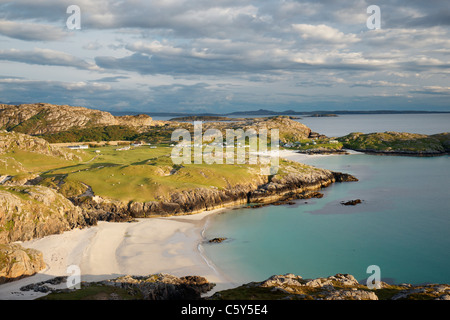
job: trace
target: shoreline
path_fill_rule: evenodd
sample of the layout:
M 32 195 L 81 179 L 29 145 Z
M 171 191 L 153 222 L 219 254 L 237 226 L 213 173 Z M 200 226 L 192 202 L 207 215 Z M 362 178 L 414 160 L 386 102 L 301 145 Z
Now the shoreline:
M 144 276 L 157 273 L 167 273 L 178 277 L 192 275 L 202 276 L 217 285 L 204 296 L 211 296 L 214 292 L 236 287 L 242 284 L 233 281 L 231 276 L 223 272 L 206 254 L 203 248 L 204 234 L 210 217 L 216 213 L 231 210 L 237 206 L 230 206 L 192 214 L 161 217 L 140 218 L 135 222 L 110 222 L 100 221 L 98 225 L 82 229 L 76 229 L 38 239 L 19 243 L 26 248 L 33 248 L 42 251 L 47 268 L 32 276 L 8 283 L 0 285 L 0 300 L 31 300 L 47 295 L 43 293 L 20 291 L 20 287 L 59 276 L 70 276 L 66 269 L 71 265 L 79 266 L 81 273 L 81 281 L 92 282 L 116 278 L 123 275 Z M 333 155 L 308 155 L 289 150 L 279 150 L 279 157 L 300 162 L 306 158 L 328 156 Z M 54 288 L 66 288 L 65 282 Z
M 115 278 L 124 275 L 142 276 L 159 273 L 167 273 L 179 277 L 193 275 L 204 276 L 208 281 L 217 284 L 214 288 L 204 295 L 210 295 L 217 291 L 235 287 L 241 284 L 234 282 L 225 274 L 207 257 L 202 249 L 203 231 L 210 216 L 229 208 L 222 208 L 191 215 L 147 218 L 140 219 L 136 222 L 101 222 L 96 226 L 83 229 L 75 229 L 59 234 L 20 243 L 23 247 L 37 249 L 43 253 L 46 268 L 32 276 L 0 285 L 0 300 L 31 300 L 47 295 L 31 291 L 19 291 L 22 286 L 47 280 L 59 276 L 70 276 L 66 269 L 71 265 L 79 265 L 81 272 L 81 281 L 94 282 Z M 53 288 L 66 288 L 66 282 Z

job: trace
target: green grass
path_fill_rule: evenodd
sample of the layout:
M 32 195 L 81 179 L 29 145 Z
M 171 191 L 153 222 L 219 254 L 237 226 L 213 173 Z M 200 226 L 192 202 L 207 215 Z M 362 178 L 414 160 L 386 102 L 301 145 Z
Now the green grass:
M 67 197 L 79 195 L 86 191 L 86 185 L 91 187 L 95 195 L 116 200 L 145 202 L 149 201 L 168 200 L 171 193 L 198 188 L 213 188 L 220 189 L 239 184 L 247 185 L 255 180 L 256 175 L 260 173 L 260 164 L 226 164 L 226 158 L 223 164 L 194 164 L 192 151 L 192 164 L 174 164 L 171 157 L 172 148 L 159 145 L 156 149 L 146 145 L 128 150 L 117 150 L 121 146 L 107 146 L 87 149 L 83 151 L 83 161 L 68 161 L 53 157 L 42 155 L 35 155 L 22 151 L 14 153 L 14 157 L 20 161 L 24 167 L 32 172 L 39 173 L 44 180 L 39 183 L 41 185 L 54 188 Z M 304 172 L 315 169 L 294 162 L 290 162 L 280 159 L 280 169 L 278 174 L 282 176 L 291 172 Z
M 62 167 L 72 166 L 78 163 L 80 161 L 72 160 L 66 160 L 60 157 L 53 156 L 32 152 L 17 150 L 18 151 L 13 151 L 0 155 L 0 174 L 7 174 L 14 175 L 28 173 L 39 173 Z M 79 155 L 82 156 L 81 152 Z
M 47 174 L 67 174 L 66 182 L 82 182 L 90 186 L 96 195 L 126 201 L 146 201 L 159 200 L 176 191 L 188 190 L 199 187 L 209 187 L 224 188 L 229 184 L 248 183 L 254 174 L 248 169 L 255 166 L 248 165 L 186 164 L 180 166 L 174 165 L 170 156 L 171 148 L 160 147 L 155 149 L 147 147 L 140 147 L 133 150 L 117 151 L 115 147 L 104 147 L 96 149 L 102 151 L 100 155 L 91 162 L 53 170 Z M 173 169 L 177 170 L 176 174 L 170 174 Z
M 59 192 L 63 195 L 68 198 L 72 197 L 77 196 L 86 192 L 87 188 L 84 184 L 78 181 L 75 181 L 69 180 L 64 182 L 59 189 Z

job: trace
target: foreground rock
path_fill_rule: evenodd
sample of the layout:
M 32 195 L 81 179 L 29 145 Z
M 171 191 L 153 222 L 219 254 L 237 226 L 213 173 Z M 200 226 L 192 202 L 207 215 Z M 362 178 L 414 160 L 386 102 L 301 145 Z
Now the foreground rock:
M 2 187 L 0 190 L 0 244 L 4 244 L 19 241 L 26 241 L 54 234 L 58 234 L 73 229 L 73 228 L 86 226 L 88 218 L 83 215 L 83 211 L 55 190 L 41 186 L 22 186 L 20 187 Z
M 167 274 L 154 274 L 142 277 L 126 275 L 115 279 L 98 282 L 88 283 L 82 282 L 80 290 L 66 289 L 58 289 L 54 287 L 65 281 L 66 277 L 59 277 L 21 288 L 20 291 L 32 291 L 52 294 L 41 298 L 56 300 L 62 299 L 69 300 L 123 300 L 127 299 L 138 300 L 195 300 L 199 299 L 208 300 L 450 300 L 450 285 L 444 284 L 436 284 L 413 286 L 409 284 L 391 285 L 381 282 L 381 289 L 370 289 L 356 280 L 351 274 L 338 274 L 324 278 L 305 279 L 295 274 L 275 275 L 263 281 L 250 283 L 234 288 L 217 292 L 208 297 L 201 297 L 212 289 L 215 285 L 203 277 L 195 276 L 178 277 Z
M 81 289 L 76 290 L 72 289 L 52 289 L 50 285 L 53 281 L 48 281 L 33 285 L 21 288 L 22 291 L 34 290 L 36 292 L 51 292 L 52 294 L 43 299 L 72 299 L 95 300 L 123 300 L 127 299 L 138 300 L 195 300 L 200 299 L 202 294 L 206 293 L 212 289 L 216 284 L 210 283 L 205 278 L 198 276 L 192 276 L 178 277 L 168 274 L 161 273 L 147 276 L 134 276 L 128 275 L 105 281 L 90 283 L 81 283 Z M 55 278 L 56 284 L 60 284 L 60 278 Z
M 0 284 L 20 279 L 24 277 L 33 275 L 46 267 L 42 253 L 33 249 L 26 249 L 17 244 L 0 244 Z
M 409 284 L 395 285 L 391 285 L 381 282 L 381 289 L 370 289 L 366 286 L 359 283 L 352 275 L 346 274 L 338 274 L 326 278 L 304 279 L 300 276 L 292 274 L 286 274 L 284 275 L 275 275 L 264 281 L 249 283 L 236 288 L 222 291 L 216 293 L 208 299 L 215 300 L 232 300 L 236 299 L 247 300 L 253 299 L 284 300 L 416 300 L 448 300 L 450 297 L 450 285 L 444 284 L 434 284 L 419 286 L 413 286 Z

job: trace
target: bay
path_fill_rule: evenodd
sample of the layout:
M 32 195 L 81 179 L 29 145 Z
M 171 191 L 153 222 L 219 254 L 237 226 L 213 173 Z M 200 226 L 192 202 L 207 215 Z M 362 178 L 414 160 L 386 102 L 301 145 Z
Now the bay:
M 350 173 L 356 176 L 360 181 L 334 184 L 323 190 L 324 197 L 319 199 L 298 200 L 295 205 L 269 206 L 257 209 L 239 209 L 212 216 L 205 231 L 205 238 L 226 237 L 228 241 L 218 244 L 205 244 L 204 249 L 208 257 L 216 267 L 240 282 L 261 281 L 275 274 L 295 273 L 305 278 L 325 277 L 339 273 L 353 274 L 359 281 L 363 281 L 370 275 L 366 273 L 368 265 L 380 266 L 382 280 L 391 283 L 450 283 L 450 190 L 449 186 L 450 170 L 449 156 L 431 157 L 403 157 L 354 154 L 347 155 L 311 157 L 302 162 L 323 168 Z M 342 206 L 341 201 L 361 199 L 362 203 L 355 206 Z

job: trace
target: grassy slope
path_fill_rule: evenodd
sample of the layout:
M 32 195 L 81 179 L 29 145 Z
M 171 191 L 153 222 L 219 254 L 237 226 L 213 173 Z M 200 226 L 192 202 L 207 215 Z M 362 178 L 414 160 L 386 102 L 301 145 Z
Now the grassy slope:
M 0 154 L 0 175 L 13 175 L 29 173 L 41 173 L 53 169 L 63 167 L 76 165 L 80 161 L 74 160 L 66 160 L 60 157 L 42 154 L 39 153 L 21 150 L 12 150 L 6 153 Z M 83 160 L 88 159 L 88 155 L 81 153 L 75 153 L 83 158 Z
M 45 177 L 61 175 L 67 175 L 65 180 L 69 182 L 74 181 L 82 182 L 92 187 L 95 194 L 105 197 L 127 201 L 146 201 L 157 200 L 167 196 L 171 192 L 191 189 L 198 187 L 207 187 L 224 188 L 229 184 L 248 183 L 253 177 L 257 166 L 247 165 L 185 164 L 181 167 L 174 166 L 170 157 L 171 148 L 161 147 L 154 149 L 145 146 L 125 151 L 116 151 L 117 147 L 108 147 L 96 148 L 102 153 L 96 154 L 92 148 L 86 152 L 93 156 L 92 161 L 53 170 L 47 173 Z M 178 174 L 171 175 L 170 171 L 176 169 Z

